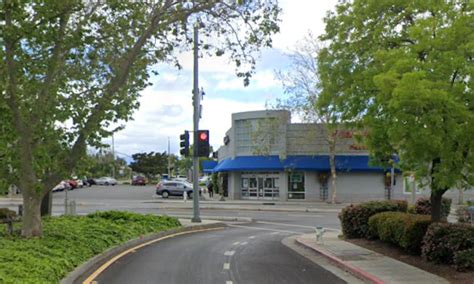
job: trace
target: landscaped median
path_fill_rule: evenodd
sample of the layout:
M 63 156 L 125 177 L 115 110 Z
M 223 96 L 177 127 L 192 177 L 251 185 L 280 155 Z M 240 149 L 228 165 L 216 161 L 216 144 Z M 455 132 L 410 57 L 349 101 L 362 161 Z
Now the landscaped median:
M 108 249 L 124 243 L 132 239 L 139 238 L 146 235 L 176 228 L 182 226 L 177 219 L 165 216 L 145 215 L 127 212 L 109 211 L 82 216 L 67 216 L 48 218 L 44 219 L 43 224 L 44 237 L 26 239 L 17 235 L 9 236 L 4 228 L 0 228 L 0 283 L 59 283 L 67 274 L 86 261 Z

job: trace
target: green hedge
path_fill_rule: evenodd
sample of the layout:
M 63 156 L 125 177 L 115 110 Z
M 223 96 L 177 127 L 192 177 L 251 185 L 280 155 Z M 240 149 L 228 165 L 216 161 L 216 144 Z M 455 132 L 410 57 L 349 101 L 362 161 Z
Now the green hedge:
M 340 220 L 343 233 L 346 238 L 362 238 L 367 236 L 368 232 L 368 221 L 370 217 L 380 212 L 393 211 L 407 212 L 407 202 L 402 200 L 392 200 L 390 201 L 372 201 L 355 205 L 351 205 L 342 209 L 338 216 Z
M 424 259 L 437 263 L 452 264 L 459 270 L 465 270 L 474 269 L 474 226 L 467 224 L 437 223 L 433 223 L 428 229 L 423 240 L 422 255 Z
M 26 239 L 18 236 L 7 236 L 4 231 L 0 231 L 0 283 L 57 283 L 76 267 L 96 255 L 101 253 L 107 249 L 143 235 L 166 230 L 180 226 L 179 220 L 165 216 L 143 215 L 126 212 L 111 211 L 91 214 L 87 216 L 66 216 L 43 219 L 43 237 Z
M 400 212 L 382 212 L 370 217 L 368 224 L 369 224 L 368 238 L 379 238 L 380 240 L 394 244 L 402 248 L 412 254 L 420 254 L 421 250 L 422 241 L 427 230 L 431 222 L 431 217 L 428 215 L 417 215 Z
M 418 214 L 427 215 L 431 215 L 431 203 L 430 198 L 422 197 L 416 201 L 415 206 L 415 213 Z M 442 198 L 441 210 L 441 214 L 442 218 L 447 218 L 450 212 L 451 204 L 452 204 L 452 200 L 448 198 Z

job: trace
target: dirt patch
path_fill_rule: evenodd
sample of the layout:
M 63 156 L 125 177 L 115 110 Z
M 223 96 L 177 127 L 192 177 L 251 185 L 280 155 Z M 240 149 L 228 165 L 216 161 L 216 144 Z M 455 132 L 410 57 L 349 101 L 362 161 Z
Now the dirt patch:
M 399 248 L 383 242 L 379 240 L 353 239 L 346 239 L 344 240 L 354 244 L 379 253 L 398 260 L 444 278 L 448 280 L 450 283 L 461 284 L 474 284 L 474 271 L 466 272 L 459 272 L 449 265 L 439 265 L 424 261 L 420 256 L 411 255 Z

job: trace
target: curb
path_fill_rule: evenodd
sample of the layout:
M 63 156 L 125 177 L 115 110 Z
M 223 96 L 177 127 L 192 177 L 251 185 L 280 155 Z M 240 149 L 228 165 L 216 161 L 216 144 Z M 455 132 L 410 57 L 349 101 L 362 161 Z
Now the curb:
M 369 281 L 370 283 L 379 284 L 384 284 L 385 282 L 379 278 L 374 275 L 367 272 L 329 253 L 321 249 L 316 246 L 312 246 L 307 244 L 302 240 L 298 236 L 296 239 L 296 243 L 304 247 L 312 250 L 328 259 L 339 267 L 348 271 L 357 277 L 363 280 Z
M 153 240 L 178 233 L 198 231 L 204 229 L 213 229 L 224 228 L 227 226 L 222 223 L 213 223 L 215 224 L 199 225 L 186 227 L 182 227 L 174 229 L 137 238 L 120 245 L 111 248 L 100 254 L 95 256 L 79 266 L 60 281 L 60 284 L 66 284 L 81 283 L 91 274 L 97 269 L 104 264 L 111 258 L 129 249 Z
M 219 221 L 226 221 L 245 222 L 253 222 L 253 219 L 249 217 L 238 217 L 220 216 L 201 216 L 200 215 L 201 219 Z M 194 217 L 191 215 L 186 216 L 180 215 L 173 215 L 163 214 L 170 217 L 174 217 L 180 219 L 191 219 Z
M 221 206 L 223 207 L 209 206 L 204 206 L 200 205 L 200 209 L 211 210 L 231 210 L 254 211 L 258 211 L 281 212 L 295 212 L 318 213 L 337 213 L 341 211 L 340 209 L 328 209 L 306 208 L 266 208 L 258 207 L 254 208 L 246 207 L 229 207 Z M 192 209 L 192 207 L 167 206 L 161 206 L 157 209 Z

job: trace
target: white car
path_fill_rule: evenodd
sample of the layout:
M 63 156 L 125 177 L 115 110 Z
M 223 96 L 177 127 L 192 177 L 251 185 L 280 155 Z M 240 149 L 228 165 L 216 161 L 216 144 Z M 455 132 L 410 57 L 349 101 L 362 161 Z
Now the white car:
M 117 184 L 117 180 L 113 178 L 109 177 L 102 177 L 100 178 L 94 179 L 95 183 L 98 185 L 115 185 Z

